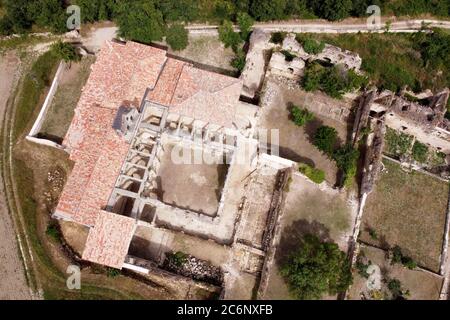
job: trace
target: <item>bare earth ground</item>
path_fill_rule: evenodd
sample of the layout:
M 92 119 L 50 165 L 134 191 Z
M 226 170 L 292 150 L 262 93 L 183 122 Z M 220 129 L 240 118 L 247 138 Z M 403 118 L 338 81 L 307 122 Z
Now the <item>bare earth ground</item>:
M 404 253 L 414 259 L 421 266 L 437 272 L 439 268 L 439 260 L 442 247 L 447 203 L 448 199 L 448 184 L 426 175 L 417 172 L 405 173 L 397 164 L 390 161 L 384 160 L 386 170 L 382 172 L 373 193 L 369 195 L 362 219 L 360 240 L 381 247 L 399 245 Z M 375 230 L 378 239 L 373 239 L 369 234 L 369 228 Z
M 288 253 L 295 248 L 299 238 L 306 234 L 314 234 L 323 240 L 336 242 L 345 253 L 348 248 L 348 240 L 351 235 L 353 227 L 352 227 L 356 211 L 356 206 L 349 205 L 345 193 L 340 193 L 328 187 L 320 186 L 311 182 L 304 177 L 298 174 L 294 174 L 291 182 L 281 223 L 282 230 L 280 243 L 275 256 L 275 262 L 271 269 L 268 288 L 266 292 L 265 299 L 292 299 L 285 283 L 279 273 L 279 266 L 283 261 Z M 330 299 L 335 297 L 323 297 Z
M 371 263 L 378 266 L 381 270 L 383 280 L 398 279 L 401 283 L 403 290 L 409 290 L 409 295 L 405 298 L 413 300 L 435 300 L 439 298 L 440 291 L 442 284 L 442 277 L 425 271 L 417 270 L 410 270 L 398 264 L 391 265 L 390 261 L 386 259 L 386 252 L 377 248 L 362 245 L 361 250 L 367 259 L 371 261 Z M 369 280 L 361 276 L 360 276 L 356 270 L 353 274 L 354 278 L 353 284 L 349 290 L 348 298 L 352 300 L 360 300 L 363 293 L 365 297 L 370 297 L 370 290 L 367 286 Z M 387 292 L 386 284 L 382 281 L 380 290 L 383 292 Z
M 26 282 L 23 264 L 21 260 L 13 226 L 13 223 L 9 214 L 5 199 L 2 176 L 0 176 L 0 232 L 1 236 L 0 247 L 0 272 L 1 276 L 0 287 L 0 300 L 7 299 L 31 299 L 30 292 Z M 17 68 L 20 62 L 13 52 L 9 52 L 2 56 L 0 54 L 0 120 L 3 119 L 7 102 L 11 92 L 14 79 Z
M 217 215 L 218 206 L 225 179 L 228 166 L 224 164 L 176 164 L 172 162 L 172 151 L 175 146 L 171 145 L 167 147 L 161 160 L 161 167 L 158 173 L 158 179 L 160 179 L 161 195 L 162 202 L 169 204 L 185 209 L 196 211 L 211 216 Z M 191 152 L 193 149 L 187 148 L 181 152 Z
M 334 127 L 337 130 L 340 141 L 345 142 L 348 134 L 346 125 L 336 120 L 319 115 L 315 112 L 315 119 L 302 127 L 297 126 L 290 119 L 290 114 L 288 104 L 292 103 L 300 107 L 307 107 L 310 111 L 314 112 L 314 105 L 305 106 L 305 91 L 300 89 L 290 90 L 275 84 L 269 79 L 271 88 L 273 88 L 274 96 L 271 100 L 271 103 L 262 109 L 259 121 L 259 127 L 269 129 L 279 129 L 280 156 L 298 162 L 306 163 L 324 171 L 326 176 L 326 181 L 333 185 L 336 183 L 338 171 L 336 164 L 320 151 L 312 144 L 312 139 L 317 128 L 322 125 Z M 336 102 L 332 98 L 330 103 L 344 103 L 340 101 Z M 317 99 L 323 98 L 319 92 Z
M 51 105 L 48 110 L 47 114 L 42 126 L 40 134 L 57 142 L 60 142 L 64 137 L 69 127 L 74 114 L 74 110 L 77 104 L 81 94 L 81 90 L 89 77 L 91 64 L 94 62 L 95 58 L 90 56 L 86 56 L 79 62 L 73 63 L 69 66 L 67 65 L 61 77 L 61 80 Z
M 234 58 L 234 54 L 231 48 L 225 48 L 216 35 L 189 35 L 189 44 L 187 48 L 181 51 L 174 51 L 170 49 L 168 51 L 173 54 L 199 63 L 227 70 L 235 70 L 230 65 L 231 60 Z

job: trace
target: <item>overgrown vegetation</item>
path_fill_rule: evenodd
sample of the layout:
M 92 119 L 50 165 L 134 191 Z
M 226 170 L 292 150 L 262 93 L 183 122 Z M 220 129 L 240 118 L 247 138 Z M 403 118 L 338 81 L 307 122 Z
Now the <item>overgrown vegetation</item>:
M 343 172 L 343 185 L 349 187 L 352 183 L 357 171 L 357 161 L 359 157 L 359 151 L 350 144 L 346 144 L 334 151 L 333 156 L 338 168 Z
M 387 281 L 387 286 L 392 296 L 392 300 L 405 300 L 408 295 L 409 295 L 409 291 L 405 290 L 403 290 L 401 283 L 399 280 L 394 278 Z
M 304 236 L 301 240 L 296 250 L 291 253 L 279 271 L 286 281 L 290 291 L 295 298 L 303 300 L 306 299 L 320 299 L 324 293 L 333 295 L 345 291 L 352 282 L 352 277 L 350 269 L 350 265 L 345 253 L 341 251 L 336 243 L 330 242 L 323 242 L 317 236 L 308 234 Z
M 325 43 L 323 41 L 319 41 L 315 39 L 308 35 L 298 34 L 297 33 L 296 38 L 297 42 L 301 44 L 303 48 L 306 53 L 315 55 L 321 53 L 325 47 Z
M 322 183 L 325 179 L 325 174 L 322 170 L 312 167 L 307 164 L 301 163 L 303 164 L 299 164 L 299 171 L 303 174 L 307 176 L 310 180 L 318 184 Z
M 277 44 L 281 45 L 283 42 L 286 36 L 286 32 L 275 32 L 271 34 L 271 37 L 269 41 L 275 44 Z
M 32 66 L 28 75 L 24 80 L 22 85 L 21 92 L 16 109 L 16 113 L 14 125 L 14 139 L 16 140 L 25 130 L 30 120 L 34 116 L 34 111 L 41 99 L 46 87 L 50 85 L 58 62 L 59 62 L 59 55 L 54 50 L 50 50 L 39 57 Z
M 398 157 L 402 156 L 408 153 L 411 147 L 412 141 L 413 141 L 413 137 L 404 133 L 397 131 L 391 128 L 387 127 L 385 136 L 386 146 L 386 152 L 391 155 Z
M 416 268 L 417 267 L 417 263 L 411 258 L 403 254 L 400 247 L 398 246 L 394 246 L 392 250 L 392 253 L 391 264 L 401 264 L 407 268 L 412 270 Z
M 336 98 L 340 98 L 346 93 L 364 86 L 367 84 L 367 79 L 363 76 L 358 75 L 354 70 L 345 70 L 341 65 L 335 65 L 331 67 L 325 67 L 316 62 L 308 63 L 302 81 L 303 86 L 306 91 L 322 90 L 323 91 L 332 97 Z
M 78 61 L 82 58 L 78 55 L 74 46 L 69 43 L 64 42 L 60 41 L 58 41 L 52 45 L 51 50 L 57 55 L 59 59 L 63 60 L 66 62 Z
M 293 122 L 298 126 L 303 126 L 308 122 L 312 121 L 314 118 L 314 114 L 310 112 L 305 108 L 301 108 L 295 105 L 291 105 L 293 106 L 290 106 L 290 115 Z
M 412 150 L 412 155 L 413 157 L 417 162 L 424 163 L 427 161 L 428 157 L 428 147 L 424 144 L 418 141 L 415 141 Z
M 245 13 L 240 13 L 238 17 L 238 21 L 240 32 L 235 32 L 231 21 L 225 20 L 219 28 L 219 39 L 222 41 L 226 48 L 231 47 L 235 55 L 230 64 L 240 72 L 242 72 L 245 67 L 246 59 L 246 54 L 243 48 L 243 43 L 248 39 L 250 32 L 252 26 L 254 21 L 250 16 Z
M 436 29 L 432 33 L 422 32 L 411 34 L 346 34 L 335 35 L 315 34 L 314 38 L 357 53 L 362 57 L 362 68 L 368 75 L 372 83 L 382 89 L 388 89 L 397 93 L 406 85 L 415 92 L 420 92 L 426 89 L 437 91 L 450 86 L 450 34 L 448 30 Z M 425 67 L 427 71 L 423 72 Z
M 178 267 L 182 267 L 187 261 L 187 256 L 185 253 L 178 251 L 174 253 L 168 253 L 166 256 L 166 257 L 170 263 L 171 263 Z

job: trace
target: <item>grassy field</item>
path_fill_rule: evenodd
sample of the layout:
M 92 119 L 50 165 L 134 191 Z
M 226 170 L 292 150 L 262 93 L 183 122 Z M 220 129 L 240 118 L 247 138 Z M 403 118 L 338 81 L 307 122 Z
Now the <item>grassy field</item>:
M 369 195 L 363 216 L 360 239 L 365 242 L 383 247 L 392 247 L 396 245 L 400 246 L 406 255 L 414 259 L 419 265 L 438 272 L 440 254 L 442 247 L 449 185 L 432 177 L 416 172 L 406 173 L 395 163 L 385 159 L 384 163 L 386 170 L 382 173 L 373 193 Z
M 90 72 L 90 67 L 96 58 L 92 57 L 84 57 L 80 62 L 72 63 L 70 67 L 66 67 L 62 75 L 60 83 L 42 126 L 40 134 L 57 142 L 61 142 L 65 135 L 69 127 L 74 114 L 75 108 L 81 95 L 81 91 L 89 76 Z
M 351 34 L 329 35 L 313 35 L 316 39 L 321 39 L 329 43 L 357 53 L 362 57 L 362 69 L 368 73 L 375 84 L 380 87 L 396 91 L 407 85 L 415 90 L 426 89 L 436 90 L 450 86 L 450 79 L 448 75 L 450 72 L 448 65 L 443 69 L 436 68 L 431 65 L 426 67 L 427 71 L 424 73 L 424 62 L 419 51 L 415 50 L 415 41 L 413 35 L 406 34 L 377 34 Z

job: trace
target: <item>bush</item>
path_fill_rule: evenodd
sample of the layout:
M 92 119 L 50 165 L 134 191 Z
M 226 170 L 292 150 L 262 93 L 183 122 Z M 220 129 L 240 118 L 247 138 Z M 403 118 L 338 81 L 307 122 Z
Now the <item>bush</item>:
M 174 265 L 178 267 L 182 267 L 187 261 L 187 256 L 185 253 L 178 251 L 174 253 L 168 253 L 167 256 L 168 261 Z
M 56 223 L 51 223 L 47 226 L 45 234 L 57 242 L 61 242 L 61 233 Z
M 420 141 L 415 141 L 412 150 L 412 155 L 413 157 L 417 162 L 424 163 L 427 161 L 428 157 L 428 148 L 425 144 L 418 142 Z
M 312 181 L 318 184 L 322 183 L 325 179 L 325 175 L 324 171 L 312 167 L 306 164 L 300 164 L 299 167 L 299 171 L 309 178 Z
M 326 154 L 331 157 L 333 153 L 337 140 L 337 133 L 336 129 L 333 128 L 328 126 L 322 126 L 317 129 L 317 130 L 314 136 L 314 144 L 318 149 L 322 151 Z
M 69 43 L 60 41 L 59 39 L 59 41 L 53 44 L 51 48 L 56 55 L 62 60 L 66 62 L 77 61 L 78 61 L 82 58 L 77 54 L 75 47 Z
M 288 257 L 281 267 L 280 272 L 286 281 L 290 291 L 295 298 L 303 300 L 306 299 L 320 299 L 322 295 L 327 293 L 333 295 L 345 291 L 352 282 L 352 276 L 350 270 L 350 265 L 344 252 L 340 250 L 336 243 L 328 242 L 322 242 L 318 237 L 309 234 L 304 236 L 294 251 L 290 253 Z
M 107 269 L 107 277 L 114 278 L 120 275 L 121 271 L 117 269 L 109 267 Z
M 293 105 L 290 109 L 290 114 L 293 122 L 298 126 L 302 126 L 306 124 L 308 122 L 313 120 L 314 118 L 314 114 L 310 112 L 305 108 L 300 108 L 297 106 Z
M 183 25 L 179 23 L 176 23 L 172 25 L 167 29 L 166 37 L 166 41 L 173 50 L 177 51 L 182 50 L 186 48 L 188 44 L 188 32 Z
M 349 187 L 352 183 L 357 171 L 357 161 L 359 157 L 359 151 L 350 144 L 347 144 L 335 151 L 333 155 L 333 158 L 336 162 L 338 168 L 343 171 L 344 177 L 344 186 Z
M 306 37 L 300 34 L 297 34 L 296 37 L 297 42 L 298 42 L 302 45 L 305 52 L 309 54 L 314 54 L 314 55 L 318 54 L 322 52 L 326 44 L 322 41 L 318 41 L 307 36 Z
M 286 50 L 281 50 L 280 52 L 285 56 L 285 60 L 289 62 L 293 61 L 293 59 L 297 56 L 295 55 L 290 52 Z
M 232 59 L 231 64 L 231 66 L 235 68 L 240 72 L 242 72 L 245 67 L 246 61 L 246 56 L 245 52 L 241 49 L 238 49 L 236 53 L 236 56 Z
M 271 34 L 270 42 L 277 44 L 282 44 L 286 36 L 286 33 L 284 32 L 275 32 Z
M 392 248 L 392 253 L 391 264 L 401 264 L 407 268 L 412 270 L 416 268 L 417 267 L 417 263 L 411 258 L 403 254 L 400 247 L 398 246 L 394 246 L 393 250 Z
M 251 1 L 250 10 L 250 14 L 258 20 L 262 21 L 275 20 L 282 20 L 285 16 L 285 11 L 287 0 L 258 0 L 256 1 Z

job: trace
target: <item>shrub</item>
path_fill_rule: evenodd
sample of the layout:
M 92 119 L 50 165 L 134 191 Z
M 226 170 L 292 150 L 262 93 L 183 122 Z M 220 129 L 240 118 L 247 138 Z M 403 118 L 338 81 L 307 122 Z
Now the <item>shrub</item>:
M 312 181 L 318 184 L 322 183 L 325 179 L 325 175 L 324 171 L 320 170 L 321 169 L 314 168 L 306 164 L 300 164 L 299 167 L 299 171 L 309 178 Z
M 297 43 L 298 41 L 301 45 L 302 43 L 303 48 L 306 53 L 315 55 L 321 53 L 325 47 L 325 43 L 322 41 L 318 41 L 307 36 L 305 37 L 299 34 L 296 37 Z
M 277 44 L 282 44 L 286 36 L 286 33 L 284 32 L 275 32 L 271 34 L 270 42 Z
M 79 61 L 81 57 L 78 55 L 74 46 L 69 43 L 63 42 L 61 40 L 53 44 L 51 48 L 53 51 L 58 57 L 66 62 L 75 61 Z
M 285 56 L 285 60 L 289 62 L 293 61 L 293 59 L 297 56 L 295 55 L 290 52 L 286 50 L 281 50 L 280 52 Z
M 286 281 L 290 291 L 295 298 L 303 300 L 306 299 L 319 299 L 326 293 L 333 295 L 346 290 L 352 282 L 352 276 L 350 270 L 350 265 L 344 252 L 340 250 L 336 243 L 328 242 L 323 242 L 316 236 L 308 234 L 304 236 L 294 251 L 290 253 L 288 257 L 281 267 L 280 272 Z
M 306 124 L 308 122 L 313 120 L 314 118 L 314 114 L 310 112 L 305 108 L 300 108 L 297 106 L 293 105 L 290 110 L 290 114 L 293 121 L 297 126 L 302 126 Z
M 336 129 L 333 128 L 328 126 L 322 126 L 317 129 L 317 130 L 314 136 L 314 144 L 318 149 L 322 151 L 326 154 L 331 157 L 332 156 L 337 139 L 337 133 Z
M 412 150 L 412 155 L 413 157 L 417 162 L 424 163 L 427 161 L 428 155 L 428 148 L 425 144 L 418 142 L 420 141 L 415 141 Z
M 51 223 L 47 226 L 45 234 L 57 242 L 61 242 L 61 233 L 58 227 L 58 225 L 54 223 Z
M 186 48 L 188 44 L 188 32 L 182 24 L 178 23 L 172 25 L 167 29 L 166 40 L 166 41 L 173 50 L 177 51 L 182 50 Z
M 185 253 L 178 251 L 176 252 L 167 254 L 167 257 L 168 261 L 178 267 L 182 267 L 187 261 L 187 256 Z
M 238 49 L 236 54 L 234 58 L 233 58 L 231 62 L 231 66 L 235 68 L 240 72 L 242 72 L 245 67 L 246 61 L 246 56 L 245 52 L 241 49 Z
M 121 271 L 117 269 L 109 267 L 107 269 L 107 277 L 114 278 L 120 275 Z
M 359 151 L 350 144 L 347 144 L 337 150 L 333 154 L 333 158 L 336 162 L 338 168 L 343 171 L 344 177 L 344 186 L 350 186 L 357 171 L 357 161 L 359 157 Z
M 392 248 L 392 253 L 391 264 L 400 264 L 400 263 L 407 268 L 412 270 L 416 268 L 417 267 L 417 263 L 411 258 L 403 254 L 400 247 L 398 246 L 394 246 L 393 250 Z

